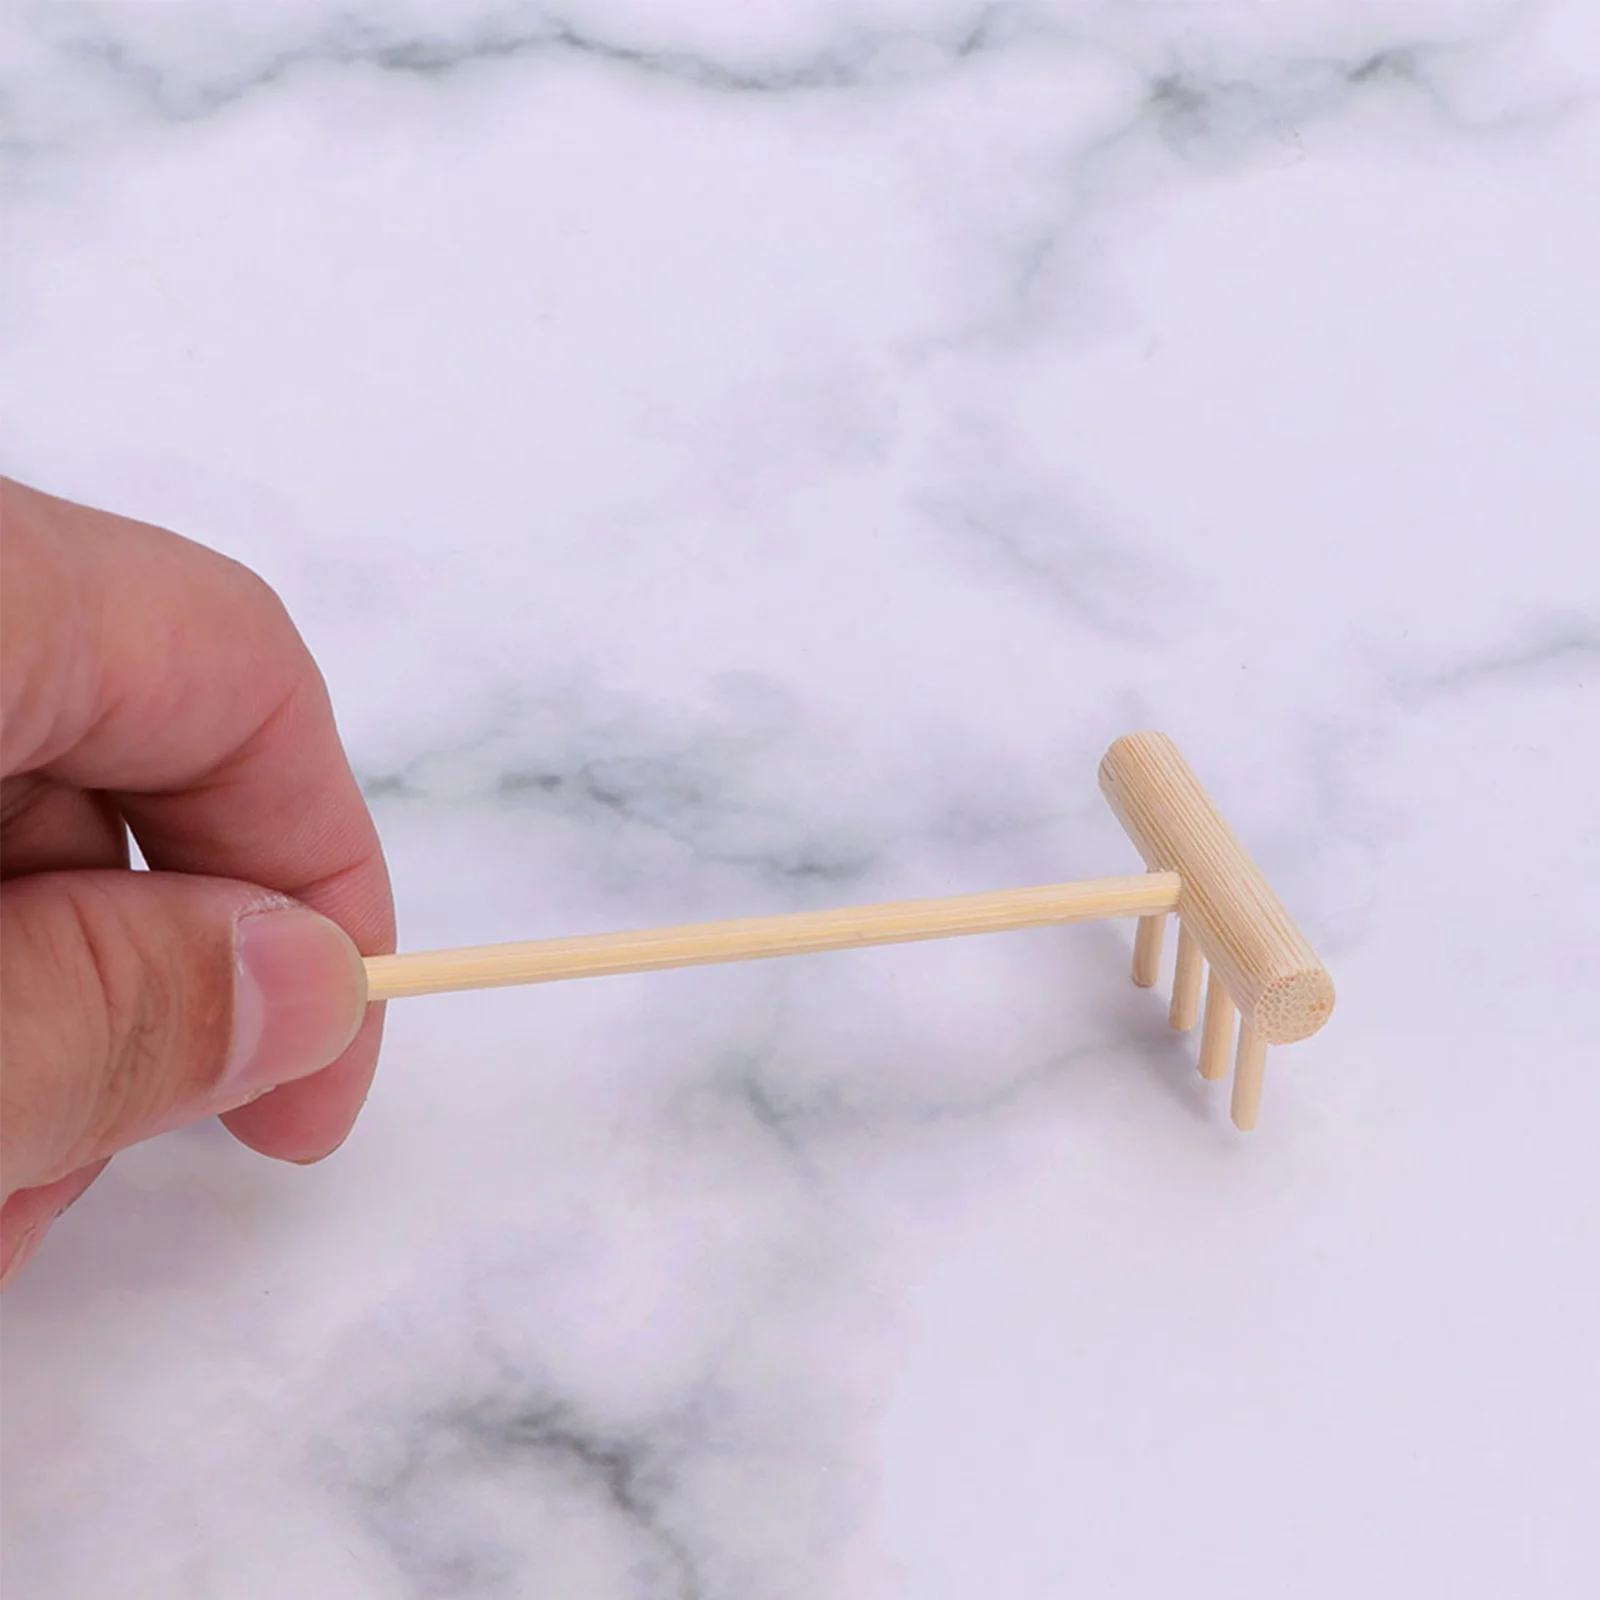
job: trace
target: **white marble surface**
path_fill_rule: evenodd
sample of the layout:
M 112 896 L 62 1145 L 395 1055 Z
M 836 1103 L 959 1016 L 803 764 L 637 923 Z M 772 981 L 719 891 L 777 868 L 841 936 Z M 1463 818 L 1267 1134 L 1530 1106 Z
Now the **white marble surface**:
M 1565 1597 L 1600 1593 L 1600 1525 L 1588 1476 L 1600 1431 L 1600 925 L 1600 20 L 1585 0 L 1023 0 L 573 0 L 561 6 L 313 1 L 272 6 L 22 5 L 5 24 L 4 468 L 43 487 L 174 526 L 251 561 L 283 591 L 321 657 L 389 849 L 410 948 L 1125 871 L 1134 860 L 1094 789 L 1095 761 L 1116 732 L 1155 723 L 1182 743 L 1336 971 L 1341 1007 L 1325 1034 L 1276 1056 L 1260 1132 L 1244 1140 L 1127 968 L 1122 925 L 400 1004 L 358 1134 L 320 1169 L 276 1168 L 203 1128 L 119 1159 L 6 1298 L 4 1500 L 7 1600 L 461 1596 L 625 1600 L 942 1600 L 946 1597 Z

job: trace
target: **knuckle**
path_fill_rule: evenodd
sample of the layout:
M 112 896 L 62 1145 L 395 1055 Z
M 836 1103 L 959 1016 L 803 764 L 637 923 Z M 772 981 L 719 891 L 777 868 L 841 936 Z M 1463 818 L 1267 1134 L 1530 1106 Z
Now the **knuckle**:
M 243 615 L 253 616 L 268 633 L 291 636 L 298 643 L 299 635 L 285 602 L 268 581 L 251 568 L 231 557 L 212 552 L 221 564 Z
M 251 654 L 261 674 L 261 681 L 274 683 L 276 699 L 271 719 L 288 714 L 325 694 L 322 675 L 284 600 L 265 578 L 241 563 L 220 555 L 216 558 L 225 565 L 234 613 L 251 639 Z
M 223 949 L 201 956 L 207 942 L 167 916 L 141 917 L 128 903 L 89 888 L 75 888 L 68 896 L 80 958 L 74 965 L 83 991 L 78 1001 L 89 1024 L 90 1071 L 82 1077 L 86 1102 L 76 1108 L 76 1125 L 84 1131 L 80 1159 L 109 1151 L 144 1134 L 180 1107 L 201 1105 L 211 1099 L 225 1056 L 232 1002 L 231 976 Z
M 170 1045 L 174 1001 L 168 985 L 159 981 L 120 916 L 81 894 L 69 897 L 85 961 L 80 966 L 89 993 L 84 997 L 89 1015 L 96 1019 L 101 1070 L 96 1089 L 96 1102 L 90 1110 L 90 1131 L 97 1140 L 143 1120 L 157 1111 L 163 1070 Z

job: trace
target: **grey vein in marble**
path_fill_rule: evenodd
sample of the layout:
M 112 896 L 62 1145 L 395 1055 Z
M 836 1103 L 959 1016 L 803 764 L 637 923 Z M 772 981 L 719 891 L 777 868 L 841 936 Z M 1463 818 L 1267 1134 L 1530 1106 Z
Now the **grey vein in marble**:
M 427 80 L 449 77 L 475 67 L 528 59 L 570 57 L 711 93 L 770 96 L 916 80 L 995 46 L 1005 35 L 1003 6 L 983 5 L 950 26 L 894 32 L 850 26 L 811 51 L 780 59 L 739 59 L 631 42 L 584 26 L 540 3 L 460 10 L 454 30 L 405 30 L 394 26 L 379 8 L 312 23 L 309 36 L 275 43 L 249 36 L 260 17 L 231 24 L 227 8 L 190 8 L 189 21 L 220 24 L 216 66 L 184 64 L 181 51 L 163 50 L 160 37 L 128 37 L 119 12 L 88 4 L 35 8 L 30 17 L 59 58 L 163 120 L 179 123 L 201 120 L 316 67 L 362 68 Z M 0 120 L 0 146 L 18 152 L 51 144 L 18 120 L 9 128 Z
M 1474 654 L 1450 666 L 1409 678 L 1403 691 L 1408 700 L 1447 696 L 1546 674 L 1546 669 L 1582 672 L 1600 659 L 1600 617 L 1570 613 L 1529 620 L 1518 632 L 1520 636 L 1516 642 Z
M 411 803 L 464 802 L 533 813 L 593 828 L 639 830 L 662 836 L 699 859 L 752 870 L 761 877 L 798 884 L 838 885 L 865 876 L 878 858 L 883 843 L 823 806 L 809 813 L 788 797 L 752 780 L 766 762 L 796 750 L 796 735 L 781 693 L 761 687 L 770 721 L 754 725 L 727 715 L 694 726 L 650 708 L 611 703 L 600 707 L 588 696 L 511 705 L 502 718 L 468 739 L 414 755 L 396 766 L 360 773 L 363 790 L 381 809 Z
M 498 1486 L 520 1484 L 530 1496 L 576 1501 L 567 1514 L 615 1521 L 623 1545 L 617 1567 L 630 1593 L 646 1600 L 708 1600 L 691 1543 L 672 1527 L 661 1502 L 684 1446 L 678 1423 L 629 1434 L 588 1424 L 569 1402 L 536 1393 L 521 1395 L 509 1375 L 505 1385 L 446 1407 L 438 1404 L 405 1424 L 397 1461 L 367 1463 L 350 1483 L 329 1474 L 335 1490 L 353 1494 L 363 1508 L 363 1519 L 394 1562 L 408 1593 L 422 1600 L 437 1596 L 492 1597 L 526 1593 L 527 1551 L 514 1524 L 501 1524 L 494 1512 Z
M 12 26 L 44 58 L 37 68 L 47 72 L 56 61 L 161 120 L 179 123 L 202 120 L 317 67 L 363 68 L 426 80 L 450 77 L 473 67 L 563 55 L 717 94 L 779 95 L 916 83 L 992 52 L 1032 44 L 1095 53 L 1146 78 L 1142 107 L 1121 134 L 1104 134 L 1093 145 L 1114 144 L 1148 116 L 1177 149 L 1224 151 L 1339 110 L 1348 96 L 1374 86 L 1400 85 L 1417 91 L 1438 113 L 1463 127 L 1473 125 L 1430 64 L 1493 45 L 1516 24 L 1516 10 L 1490 11 L 1489 35 L 1476 20 L 1483 7 L 1467 5 L 1453 38 L 1425 42 L 1408 33 L 1389 38 L 1381 8 L 1373 20 L 1374 41 L 1339 58 L 1318 54 L 1278 56 L 1246 78 L 1218 68 L 1210 58 L 1202 28 L 1187 45 L 1163 40 L 1158 63 L 1136 19 L 1130 27 L 1095 4 L 977 4 L 926 27 L 887 27 L 843 14 L 829 36 L 808 50 L 711 53 L 637 42 L 580 21 L 581 5 L 562 12 L 538 3 L 460 7 L 446 29 L 391 16 L 383 4 L 271 26 L 257 13 L 225 6 L 186 6 L 175 26 L 86 0 L 81 4 L 32 5 Z M 61 135 L 29 124 L 50 119 L 30 109 L 20 76 L 0 102 L 0 148 L 18 156 L 58 144 Z M 211 63 L 192 60 L 197 35 L 210 46 Z

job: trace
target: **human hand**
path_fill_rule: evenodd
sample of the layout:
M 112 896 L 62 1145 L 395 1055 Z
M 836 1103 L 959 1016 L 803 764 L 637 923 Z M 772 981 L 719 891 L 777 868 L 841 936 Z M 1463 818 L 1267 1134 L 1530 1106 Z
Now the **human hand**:
M 394 950 L 393 902 L 378 837 L 342 750 L 323 679 L 276 594 L 243 566 L 174 534 L 0 481 L 0 1199 L 0 1283 L 15 1276 L 56 1216 L 89 1186 L 115 1152 L 154 1134 L 217 1114 L 242 1143 L 271 1156 L 305 1163 L 326 1156 L 346 1138 L 370 1086 L 380 1042 L 382 1006 L 368 1006 L 360 956 Z M 125 823 L 152 870 L 131 872 Z

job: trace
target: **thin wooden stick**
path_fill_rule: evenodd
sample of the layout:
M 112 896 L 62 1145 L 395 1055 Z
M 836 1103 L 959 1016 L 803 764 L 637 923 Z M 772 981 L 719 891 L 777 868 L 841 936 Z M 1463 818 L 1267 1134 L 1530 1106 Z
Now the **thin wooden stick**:
M 1189 925 L 1180 919 L 1170 1017 L 1171 1027 L 1181 1031 L 1188 1031 L 1194 1028 L 1199 1017 L 1202 982 L 1204 975 L 1205 963 L 1198 941 Z
M 1226 1078 L 1236 1009 L 1217 972 L 1212 969 L 1207 986 L 1205 1012 L 1199 1056 L 1199 1069 L 1202 1077 L 1213 1082 Z
M 1231 1118 L 1240 1131 L 1250 1131 L 1256 1126 L 1262 1095 L 1268 1042 L 1255 1030 L 1247 1019 L 1241 1019 L 1231 1098 Z
M 1132 973 L 1134 984 L 1143 987 L 1153 987 L 1159 976 L 1167 916 L 1161 914 L 1143 917 L 1139 920 L 1134 943 Z
M 646 930 L 366 958 L 370 1000 L 379 1000 L 425 994 L 656 970 L 1010 930 L 1113 917 L 1163 915 L 1176 907 L 1182 883 L 1176 872 L 1150 872 L 1142 875 L 985 893 Z

